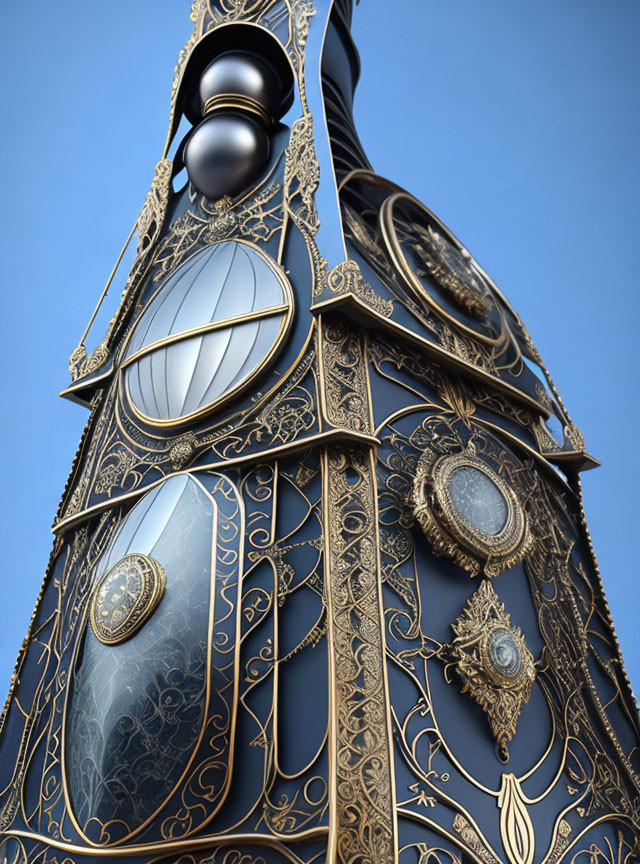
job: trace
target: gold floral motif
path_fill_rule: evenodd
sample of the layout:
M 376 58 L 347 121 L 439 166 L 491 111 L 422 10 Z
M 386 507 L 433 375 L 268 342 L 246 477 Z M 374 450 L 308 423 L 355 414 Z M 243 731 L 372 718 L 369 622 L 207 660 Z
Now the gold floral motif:
M 367 384 L 367 372 L 362 332 L 357 331 L 352 325 L 333 317 L 329 319 L 323 319 L 320 332 L 323 391 L 326 415 L 331 424 L 360 432 L 371 432 L 371 425 Z
M 318 232 L 319 220 L 314 198 L 320 182 L 320 168 L 316 157 L 313 120 L 311 114 L 296 119 L 292 125 L 290 139 L 285 152 L 285 173 L 284 177 L 285 193 L 285 200 L 291 219 L 303 233 L 313 236 Z
M 409 235 L 413 238 L 411 245 L 428 272 L 451 296 L 460 309 L 478 320 L 486 318 L 492 305 L 475 275 L 461 252 L 457 249 L 429 225 L 427 228 L 415 222 L 410 225 Z
M 529 699 L 535 677 L 534 659 L 527 648 L 521 630 L 511 624 L 510 617 L 489 580 L 485 580 L 468 601 L 462 613 L 452 625 L 455 637 L 448 649 L 447 655 L 462 683 L 462 693 L 468 693 L 487 714 L 493 735 L 504 758 L 508 758 L 507 745 L 514 736 L 518 719 L 523 706 Z
M 188 40 L 180 52 L 174 72 L 171 94 L 171 114 L 173 115 L 176 109 L 176 98 L 181 80 L 189 58 L 193 49 L 203 33 L 205 21 L 207 13 L 207 0 L 193 0 L 190 11 L 190 20 L 194 23 L 194 28 Z
M 360 862 L 386 864 L 394 860 L 395 839 L 391 744 L 387 714 L 388 704 L 381 611 L 381 589 L 377 557 L 377 527 L 374 472 L 370 455 L 366 450 L 328 449 L 325 463 L 325 493 L 327 505 L 325 536 L 328 565 L 326 589 L 332 651 L 335 735 L 335 815 L 337 834 L 337 860 L 345 864 Z
M 477 455 L 472 442 L 462 451 L 440 454 L 429 449 L 425 450 L 417 466 L 413 491 L 414 514 L 419 525 L 432 542 L 434 553 L 451 557 L 474 576 L 483 571 L 488 576 L 493 577 L 522 560 L 532 547 L 532 537 L 525 512 L 513 489 Z M 484 477 L 504 503 L 506 513 L 502 527 L 494 531 L 488 531 L 475 524 L 462 514 L 451 490 L 451 480 L 456 473 L 465 470 L 472 471 Z
M 173 165 L 169 159 L 162 159 L 157 163 L 154 178 L 138 221 L 138 229 L 139 239 L 137 251 L 139 255 L 145 253 L 155 242 L 163 225 L 170 193 Z
M 244 202 L 235 204 L 229 196 L 224 196 L 214 203 L 209 203 L 204 196 L 194 196 L 193 207 L 173 221 L 166 235 L 153 256 L 154 281 L 158 281 L 176 268 L 198 247 L 233 238 L 245 238 L 255 243 L 267 241 L 282 225 L 280 198 L 275 199 L 281 188 L 280 183 L 274 182 L 257 192 Z
M 365 282 L 357 262 L 352 260 L 347 260 L 334 267 L 329 273 L 327 279 L 327 286 L 332 293 L 341 295 L 350 293 L 360 298 L 365 304 L 386 317 L 391 316 L 393 309 L 393 302 L 382 298 L 375 293 L 369 284 Z

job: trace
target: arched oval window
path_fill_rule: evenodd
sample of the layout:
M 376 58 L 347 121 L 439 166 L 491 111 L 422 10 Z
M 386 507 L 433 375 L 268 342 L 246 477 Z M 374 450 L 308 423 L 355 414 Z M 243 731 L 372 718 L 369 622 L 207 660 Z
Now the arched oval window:
M 138 832 L 162 811 L 165 825 L 180 821 L 183 806 L 175 791 L 197 773 L 200 764 L 207 764 L 207 808 L 193 808 L 192 819 L 205 818 L 222 801 L 228 787 L 235 695 L 229 687 L 217 688 L 222 669 L 234 679 L 227 647 L 237 639 L 235 608 L 240 571 L 243 516 L 238 490 L 227 478 L 213 472 L 172 475 L 146 494 L 124 517 L 94 568 L 87 619 L 73 664 L 64 721 L 64 768 L 71 815 L 81 835 L 94 844 L 116 843 Z M 205 736 L 205 728 L 215 728 L 217 735 Z
M 225 241 L 210 246 L 197 253 L 167 279 L 150 301 L 137 322 L 125 350 L 123 361 L 125 387 L 134 410 L 143 419 L 155 425 L 168 425 L 200 416 L 233 396 L 266 367 L 282 344 L 293 314 L 292 292 L 286 277 L 269 258 L 256 248 L 240 241 Z

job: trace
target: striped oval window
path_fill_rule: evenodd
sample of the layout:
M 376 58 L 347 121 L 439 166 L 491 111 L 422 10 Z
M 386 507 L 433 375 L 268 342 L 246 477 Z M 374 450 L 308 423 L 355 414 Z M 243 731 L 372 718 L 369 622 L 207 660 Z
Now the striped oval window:
M 293 312 L 292 292 L 286 277 L 269 258 L 252 245 L 237 241 L 224 241 L 201 250 L 171 275 L 152 298 L 140 317 L 126 346 L 123 363 L 126 390 L 135 411 L 143 419 L 157 425 L 166 425 L 200 416 L 234 395 L 267 366 L 284 340 Z

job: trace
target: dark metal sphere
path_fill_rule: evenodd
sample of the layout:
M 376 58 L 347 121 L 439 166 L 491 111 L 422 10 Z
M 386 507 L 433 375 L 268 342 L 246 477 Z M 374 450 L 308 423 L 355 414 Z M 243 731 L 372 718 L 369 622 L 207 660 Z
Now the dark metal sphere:
M 261 104 L 272 117 L 277 117 L 282 96 L 276 77 L 269 67 L 255 56 L 239 52 L 225 54 L 216 58 L 206 67 L 200 79 L 199 92 L 202 110 L 210 97 L 225 94 L 238 94 L 252 98 Z
M 190 181 L 199 192 L 209 198 L 215 199 L 227 194 L 234 194 L 244 189 L 256 178 L 267 162 L 270 148 L 268 136 L 262 127 L 248 116 L 236 113 L 216 113 L 204 120 L 193 132 L 186 145 L 184 159 Z

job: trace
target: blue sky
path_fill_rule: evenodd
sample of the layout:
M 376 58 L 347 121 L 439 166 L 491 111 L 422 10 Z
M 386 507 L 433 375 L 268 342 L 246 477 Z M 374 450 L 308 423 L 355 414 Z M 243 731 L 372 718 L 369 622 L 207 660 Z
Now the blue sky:
M 640 232 L 639 173 L 640 4 L 635 0 L 363 0 L 355 12 L 354 31 L 364 67 L 356 105 L 357 128 L 375 169 L 418 196 L 455 232 L 519 310 L 588 445 L 604 467 L 584 475 L 586 510 L 613 615 L 635 691 L 640 692 L 639 584 L 636 565 L 638 456 L 637 319 L 636 240 Z M 0 14 L 3 193 L 0 219 L 3 313 L 0 322 L 1 391 L 4 421 L 0 433 L 2 504 L 0 535 L 5 563 L 0 574 L 0 691 L 4 691 L 32 610 L 51 547 L 49 528 L 86 418 L 85 410 L 56 397 L 67 382 L 67 363 L 123 241 L 142 204 L 165 138 L 172 68 L 190 29 L 188 0 L 112 0 L 108 3 L 6 0 Z

